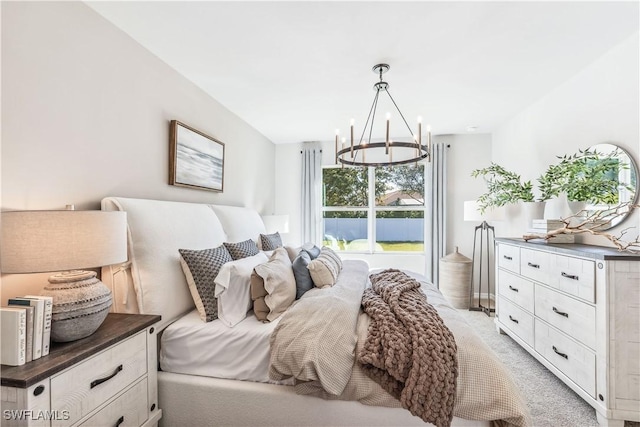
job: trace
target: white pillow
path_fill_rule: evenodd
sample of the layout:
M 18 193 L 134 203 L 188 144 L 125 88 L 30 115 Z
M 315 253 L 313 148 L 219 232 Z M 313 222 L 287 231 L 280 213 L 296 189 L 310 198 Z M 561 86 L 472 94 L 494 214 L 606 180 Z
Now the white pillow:
M 233 327 L 245 318 L 247 313 L 252 307 L 252 302 L 250 292 L 250 279 L 253 269 L 258 265 L 267 262 L 269 258 L 261 252 L 256 255 L 230 262 L 223 265 L 215 279 L 215 295 L 217 299 L 218 307 L 218 317 L 226 326 Z

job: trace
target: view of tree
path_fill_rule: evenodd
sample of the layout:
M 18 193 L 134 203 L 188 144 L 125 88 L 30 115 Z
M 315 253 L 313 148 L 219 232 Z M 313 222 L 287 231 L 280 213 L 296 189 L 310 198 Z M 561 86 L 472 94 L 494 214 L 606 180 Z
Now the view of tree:
M 375 197 L 377 206 L 389 206 L 408 205 L 417 206 L 424 205 L 424 165 L 411 165 L 407 166 L 375 167 Z M 368 204 L 368 168 L 358 167 L 350 168 L 324 168 L 323 173 L 323 187 L 324 207 L 358 207 L 366 208 Z M 377 218 L 422 218 L 424 214 L 420 211 L 377 211 Z M 365 211 L 329 211 L 324 214 L 324 218 L 366 218 L 367 214 Z M 410 199 L 408 203 L 401 199 Z

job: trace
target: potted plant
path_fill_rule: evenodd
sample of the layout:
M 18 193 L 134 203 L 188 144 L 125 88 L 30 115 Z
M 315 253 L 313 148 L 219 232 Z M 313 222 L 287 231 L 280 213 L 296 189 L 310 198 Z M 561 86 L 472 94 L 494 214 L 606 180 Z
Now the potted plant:
M 549 199 L 555 197 L 562 199 L 565 195 L 569 205 L 568 213 L 573 214 L 583 210 L 587 204 L 605 204 L 610 205 L 619 203 L 618 175 L 619 170 L 625 166 L 620 164 L 614 153 L 604 155 L 595 151 L 585 150 L 579 150 L 579 152 L 572 155 L 559 156 L 560 162 L 555 165 L 551 165 L 547 170 L 538 180 L 540 190 L 542 194 L 541 198 Z
M 520 175 L 508 170 L 501 166 L 492 162 L 489 167 L 474 170 L 471 175 L 474 177 L 483 177 L 487 186 L 487 192 L 481 195 L 477 200 L 481 213 L 485 212 L 488 207 L 500 207 L 509 204 L 514 204 L 520 202 L 533 202 L 534 198 L 531 181 L 522 182 Z

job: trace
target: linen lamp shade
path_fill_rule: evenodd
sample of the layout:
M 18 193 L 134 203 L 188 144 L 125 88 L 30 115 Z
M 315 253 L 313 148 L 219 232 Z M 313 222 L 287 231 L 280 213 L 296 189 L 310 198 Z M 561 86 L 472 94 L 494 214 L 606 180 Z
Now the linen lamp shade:
M 98 279 L 95 271 L 78 271 L 83 268 L 99 267 L 125 262 L 127 258 L 127 225 L 126 212 L 82 211 L 10 211 L 2 213 L 1 228 L 0 270 L 4 273 L 62 272 L 49 277 L 49 283 L 40 294 L 53 298 L 51 321 L 51 339 L 60 342 L 74 341 L 92 334 L 104 321 L 112 304 L 111 291 Z
M 289 215 L 264 215 L 262 217 L 267 233 L 275 233 L 276 231 L 280 233 L 289 233 Z
M 504 208 L 500 207 L 495 208 L 491 207 L 487 208 L 484 213 L 481 214 L 479 204 L 475 200 L 471 201 L 464 201 L 464 221 L 472 221 L 476 222 L 489 221 L 505 221 L 505 215 Z
M 84 268 L 100 267 L 127 261 L 126 220 L 126 212 L 80 211 L 10 211 L 2 213 L 2 237 L 1 268 L 3 273 L 30 273 L 63 271 Z

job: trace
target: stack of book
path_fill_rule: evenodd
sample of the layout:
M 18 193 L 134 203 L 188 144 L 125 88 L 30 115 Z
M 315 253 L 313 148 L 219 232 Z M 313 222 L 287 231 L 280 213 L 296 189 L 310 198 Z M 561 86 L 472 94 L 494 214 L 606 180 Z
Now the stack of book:
M 548 232 L 562 228 L 566 225 L 562 220 L 546 219 L 534 219 L 532 222 L 532 226 L 527 232 L 531 234 L 546 235 Z M 573 234 L 560 234 L 554 236 L 547 240 L 547 242 L 552 243 L 574 243 L 575 238 Z
M 52 309 L 53 298 L 45 296 L 29 296 L 10 298 L 8 302 L 8 306 L 0 308 L 1 318 L 1 340 L 0 363 L 6 365 L 19 366 L 49 354 L 50 344 Z

